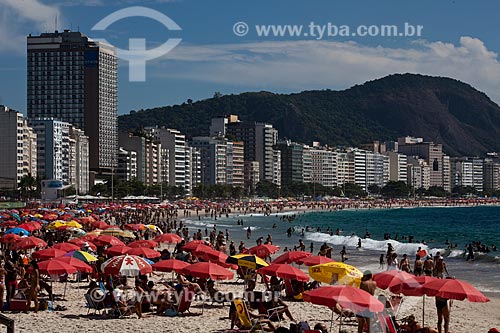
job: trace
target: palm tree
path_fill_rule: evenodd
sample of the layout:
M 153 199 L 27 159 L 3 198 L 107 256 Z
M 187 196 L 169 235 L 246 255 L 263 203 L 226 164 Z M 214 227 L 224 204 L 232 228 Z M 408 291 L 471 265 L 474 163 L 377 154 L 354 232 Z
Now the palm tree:
M 30 174 L 29 174 L 22 177 L 19 182 L 19 188 L 21 189 L 21 193 L 23 194 L 25 198 L 29 199 L 31 192 L 36 189 L 37 185 L 37 180 Z

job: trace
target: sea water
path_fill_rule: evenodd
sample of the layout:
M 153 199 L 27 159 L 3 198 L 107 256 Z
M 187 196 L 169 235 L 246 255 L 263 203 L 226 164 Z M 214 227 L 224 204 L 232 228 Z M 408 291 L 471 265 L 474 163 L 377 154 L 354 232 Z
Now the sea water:
M 333 247 L 332 255 L 334 260 L 340 260 L 340 251 L 344 245 L 347 250 L 348 263 L 357 267 L 361 270 L 371 269 L 374 273 L 379 271 L 379 257 L 386 252 L 388 242 L 393 245 L 400 259 L 403 254 L 408 254 L 412 267 L 416 251 L 420 247 L 433 255 L 439 250 L 444 256 L 450 275 L 468 281 L 484 292 L 500 293 L 500 253 L 493 251 L 487 254 L 476 253 L 474 261 L 465 261 L 465 251 L 467 244 L 473 241 L 479 241 L 488 246 L 500 246 L 500 207 L 487 206 L 477 207 L 441 207 L 353 210 L 304 212 L 300 211 L 284 213 L 295 215 L 291 222 L 282 218 L 283 214 L 273 214 L 267 217 L 262 214 L 237 215 L 215 219 L 206 218 L 199 220 L 190 219 L 186 221 L 191 234 L 197 229 L 212 228 L 215 224 L 218 231 L 228 230 L 237 248 L 240 241 L 245 241 L 247 248 L 254 246 L 257 238 L 262 237 L 266 238 L 269 233 L 273 238 L 273 244 L 280 246 L 282 250 L 286 247 L 293 249 L 302 238 L 308 252 L 312 242 L 315 256 L 324 242 Z M 251 239 L 247 239 L 246 233 L 248 226 L 252 231 Z M 291 237 L 287 237 L 287 230 L 290 226 L 294 230 Z M 384 240 L 384 234 L 390 234 L 392 239 Z M 413 236 L 414 242 L 408 243 L 408 236 Z M 458 245 L 453 249 L 449 249 L 448 244 Z M 333 231 L 333 235 L 326 232 L 328 227 Z M 243 220 L 243 226 L 237 224 L 237 220 Z M 361 249 L 356 248 L 361 237 Z M 334 234 L 339 228 L 339 235 Z M 367 232 L 371 235 L 365 238 Z

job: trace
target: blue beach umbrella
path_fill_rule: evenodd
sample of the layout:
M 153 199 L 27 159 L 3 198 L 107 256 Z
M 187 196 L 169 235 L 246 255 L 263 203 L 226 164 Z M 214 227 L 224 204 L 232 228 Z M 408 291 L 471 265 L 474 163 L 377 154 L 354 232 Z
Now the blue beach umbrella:
M 30 235 L 30 232 L 22 228 L 13 228 L 6 231 L 5 234 L 16 234 L 21 236 L 24 235 Z

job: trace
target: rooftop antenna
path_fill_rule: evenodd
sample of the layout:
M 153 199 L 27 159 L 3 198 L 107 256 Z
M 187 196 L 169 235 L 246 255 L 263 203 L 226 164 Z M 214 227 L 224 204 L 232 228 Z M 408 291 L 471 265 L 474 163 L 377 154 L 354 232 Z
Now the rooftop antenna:
M 57 29 L 58 23 L 57 25 L 58 21 L 57 23 L 58 17 L 56 13 L 55 18 L 55 29 L 53 30 L 57 31 Z

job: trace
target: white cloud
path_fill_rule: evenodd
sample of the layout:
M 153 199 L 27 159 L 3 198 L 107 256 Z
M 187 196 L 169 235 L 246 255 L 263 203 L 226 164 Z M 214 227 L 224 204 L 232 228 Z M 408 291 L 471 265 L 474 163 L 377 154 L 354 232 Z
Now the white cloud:
M 48 5 L 36 0 L 0 0 L 0 51 L 8 52 L 12 51 L 23 52 L 25 49 L 26 40 L 25 39 L 27 34 L 34 32 L 53 30 L 56 17 L 61 21 L 60 11 L 57 7 Z
M 85 6 L 89 7 L 94 6 L 111 6 L 132 5 L 152 5 L 164 3 L 177 2 L 177 0 L 141 0 L 143 1 L 135 0 L 50 0 L 51 2 L 60 6 L 76 7 L 77 6 Z
M 461 37 L 458 45 L 442 42 L 417 41 L 410 44 L 405 48 L 389 48 L 381 46 L 367 46 L 352 42 L 316 41 L 270 41 L 234 44 L 208 45 L 194 45 L 182 44 L 161 59 L 149 65 L 155 69 L 149 71 L 149 75 L 194 80 L 243 87 L 256 90 L 263 89 L 278 91 L 292 91 L 308 89 L 340 89 L 390 74 L 407 72 L 450 77 L 464 81 L 485 92 L 494 100 L 500 101 L 500 64 L 495 53 L 489 50 L 481 40 L 470 37 Z

